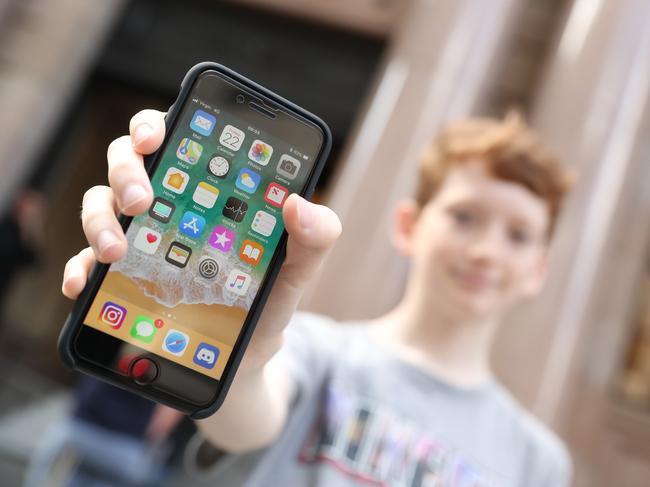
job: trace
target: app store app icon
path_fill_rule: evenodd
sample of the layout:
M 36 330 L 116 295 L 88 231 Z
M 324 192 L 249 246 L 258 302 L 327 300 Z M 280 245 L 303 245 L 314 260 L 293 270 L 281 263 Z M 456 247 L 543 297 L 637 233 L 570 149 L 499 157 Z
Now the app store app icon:
M 183 216 L 179 224 L 179 230 L 186 235 L 192 238 L 196 238 L 200 236 L 204 229 L 206 222 L 205 218 L 191 211 L 186 211 Z

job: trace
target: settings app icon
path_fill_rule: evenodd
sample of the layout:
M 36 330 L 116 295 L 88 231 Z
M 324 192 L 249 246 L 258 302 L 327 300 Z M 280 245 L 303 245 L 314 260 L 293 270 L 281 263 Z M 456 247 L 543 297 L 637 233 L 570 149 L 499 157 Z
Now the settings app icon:
M 203 257 L 199 263 L 198 269 L 201 276 L 207 279 L 212 279 L 216 277 L 219 271 L 219 267 L 217 261 L 212 258 L 208 257 Z

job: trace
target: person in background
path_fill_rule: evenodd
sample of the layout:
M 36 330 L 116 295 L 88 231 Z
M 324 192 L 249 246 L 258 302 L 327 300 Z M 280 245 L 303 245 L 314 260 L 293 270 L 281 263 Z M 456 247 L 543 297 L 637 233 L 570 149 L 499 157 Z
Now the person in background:
M 183 417 L 178 411 L 152 402 L 129 392 L 90 377 L 82 376 L 74 389 L 70 414 L 47 431 L 31 458 L 25 479 L 24 487 L 40 487 L 46 485 L 55 485 L 63 487 L 151 487 L 159 485 L 166 474 L 172 451 L 179 438 L 175 433 Z
M 286 259 L 226 401 L 217 413 L 197 424 L 208 443 L 230 454 L 210 469 L 211 485 L 351 486 L 356 485 L 551 487 L 569 486 L 571 463 L 565 445 L 545 427 L 525 411 L 493 376 L 489 362 L 492 343 L 505 314 L 516 304 L 539 293 L 547 275 L 549 245 L 570 177 L 521 118 L 512 114 L 503 119 L 468 119 L 447 125 L 426 149 L 420 160 L 417 192 L 396 206 L 392 239 L 397 252 L 411 260 L 405 293 L 397 306 L 385 315 L 369 321 L 342 324 L 324 316 L 294 312 L 304 289 L 340 233 L 340 223 L 332 211 L 291 194 L 284 205 L 283 218 L 289 237 Z M 110 187 L 95 187 L 87 192 L 83 204 L 83 226 L 91 247 L 69 260 L 64 274 L 63 293 L 74 299 L 83 288 L 95 259 L 111 263 L 123 257 L 128 245 L 115 216 L 114 206 L 129 216 L 144 213 L 152 202 L 152 191 L 141 157 L 158 149 L 165 133 L 163 114 L 144 110 L 131 119 L 131 136 L 114 140 L 108 151 Z
M 45 243 L 44 227 L 45 199 L 39 191 L 32 189 L 22 189 L 12 203 L 9 210 L 0 220 L 0 297 L 4 297 L 11 282 L 17 273 L 22 269 L 28 267 L 36 262 L 38 255 L 38 251 Z

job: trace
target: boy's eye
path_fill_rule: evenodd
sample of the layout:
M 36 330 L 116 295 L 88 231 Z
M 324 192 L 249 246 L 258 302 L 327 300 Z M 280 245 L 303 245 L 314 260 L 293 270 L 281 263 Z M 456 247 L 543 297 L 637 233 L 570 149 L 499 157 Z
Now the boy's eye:
M 531 239 L 531 237 L 527 231 L 520 229 L 514 229 L 509 230 L 509 237 L 511 241 L 517 244 L 524 244 L 528 243 Z
M 453 218 L 458 224 L 463 225 L 468 225 L 473 223 L 477 220 L 477 216 L 472 212 L 468 210 L 462 209 L 451 209 L 450 212 Z

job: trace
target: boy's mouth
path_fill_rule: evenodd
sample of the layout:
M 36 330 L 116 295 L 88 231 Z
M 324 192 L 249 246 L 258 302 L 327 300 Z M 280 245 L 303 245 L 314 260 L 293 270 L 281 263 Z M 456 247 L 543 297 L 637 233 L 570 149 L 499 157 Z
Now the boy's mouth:
M 473 270 L 468 270 L 452 267 L 451 272 L 453 277 L 460 283 L 463 288 L 474 291 L 483 291 L 496 285 L 496 279 L 488 274 L 489 273 Z

